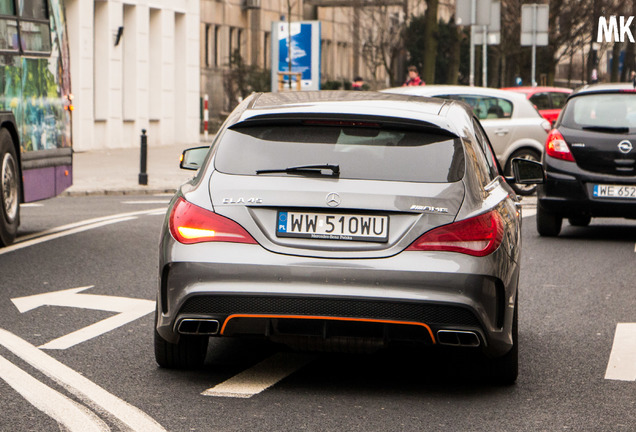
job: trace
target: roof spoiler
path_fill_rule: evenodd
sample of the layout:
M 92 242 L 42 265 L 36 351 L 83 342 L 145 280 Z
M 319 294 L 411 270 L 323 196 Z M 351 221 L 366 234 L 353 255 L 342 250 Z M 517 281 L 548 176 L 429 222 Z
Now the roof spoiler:
M 279 125 L 306 125 L 311 126 L 318 125 L 327 127 L 334 126 L 384 128 L 392 128 L 425 131 L 454 138 L 459 138 L 456 134 L 449 130 L 441 126 L 434 123 L 418 120 L 399 118 L 387 116 L 367 116 L 344 114 L 320 113 L 296 113 L 292 114 L 272 114 L 258 115 L 244 119 L 230 126 L 229 129 L 248 127 Z

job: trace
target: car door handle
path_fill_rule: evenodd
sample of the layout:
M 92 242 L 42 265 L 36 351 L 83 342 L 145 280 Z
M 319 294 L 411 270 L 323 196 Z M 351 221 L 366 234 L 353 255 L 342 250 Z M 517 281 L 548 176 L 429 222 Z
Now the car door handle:
M 507 129 L 496 129 L 494 133 L 499 136 L 504 136 L 509 133 L 509 130 Z

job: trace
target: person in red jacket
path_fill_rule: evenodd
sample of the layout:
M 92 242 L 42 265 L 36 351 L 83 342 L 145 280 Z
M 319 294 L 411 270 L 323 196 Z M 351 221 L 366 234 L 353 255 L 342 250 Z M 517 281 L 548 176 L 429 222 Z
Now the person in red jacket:
M 408 69 L 408 77 L 407 81 L 402 85 L 405 86 L 416 86 L 425 85 L 425 84 L 421 79 L 418 72 L 417 68 L 414 66 L 409 66 Z
M 362 77 L 358 76 L 356 76 L 353 81 L 352 84 L 352 90 L 359 91 L 365 90 L 364 89 L 364 81 Z

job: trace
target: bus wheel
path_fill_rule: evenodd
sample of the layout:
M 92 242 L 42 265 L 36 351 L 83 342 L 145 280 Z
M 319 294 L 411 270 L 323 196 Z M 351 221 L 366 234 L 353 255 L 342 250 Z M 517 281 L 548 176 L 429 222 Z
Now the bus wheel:
M 14 241 L 19 223 L 20 180 L 16 153 L 11 136 L 5 128 L 0 131 L 0 246 L 8 246 Z

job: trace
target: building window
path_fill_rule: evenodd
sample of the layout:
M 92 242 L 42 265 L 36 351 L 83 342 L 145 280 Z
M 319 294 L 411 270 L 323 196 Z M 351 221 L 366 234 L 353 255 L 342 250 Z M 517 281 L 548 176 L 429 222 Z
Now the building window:
M 229 28 L 228 49 L 228 64 L 232 65 L 233 49 L 234 51 L 233 41 L 235 30 L 234 26 Z
M 211 36 L 212 30 L 212 26 L 209 24 L 205 24 L 204 45 L 204 63 L 205 67 L 211 67 L 211 46 L 210 42 L 212 35 Z
M 271 66 L 270 50 L 271 38 L 271 33 L 269 32 L 264 32 L 264 36 L 263 41 L 264 39 L 263 50 L 263 67 L 268 70 Z
M 213 63 L 214 67 L 218 67 L 219 65 L 219 41 L 220 27 L 215 25 L 214 30 L 214 38 L 213 45 L 214 49 L 213 56 Z
M 243 40 L 243 36 L 244 32 L 243 29 L 237 29 L 237 47 L 238 53 L 242 58 L 244 54 L 243 44 L 244 42 Z
M 322 40 L 321 45 L 322 43 L 321 56 L 321 69 L 323 70 L 320 72 L 329 77 L 333 74 L 333 63 L 329 61 L 330 57 L 330 42 L 326 40 Z

